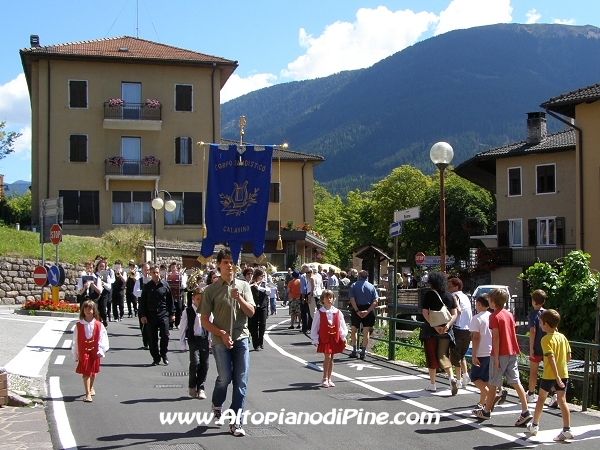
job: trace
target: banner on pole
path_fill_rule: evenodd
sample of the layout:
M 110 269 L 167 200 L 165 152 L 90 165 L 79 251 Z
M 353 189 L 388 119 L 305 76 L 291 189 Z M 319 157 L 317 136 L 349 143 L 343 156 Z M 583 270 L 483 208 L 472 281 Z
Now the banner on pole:
M 202 241 L 200 253 L 205 258 L 211 257 L 216 243 L 228 244 L 235 260 L 240 253 L 244 242 L 252 242 L 254 256 L 258 258 L 263 254 L 265 243 L 266 225 L 269 201 L 273 150 L 273 146 L 233 145 L 221 145 L 211 144 L 209 148 L 208 171 L 205 216 L 207 235 Z

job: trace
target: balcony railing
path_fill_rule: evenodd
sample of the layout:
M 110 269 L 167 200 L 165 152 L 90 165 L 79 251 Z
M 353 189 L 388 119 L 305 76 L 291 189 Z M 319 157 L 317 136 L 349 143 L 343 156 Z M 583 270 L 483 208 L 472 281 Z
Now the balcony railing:
M 574 245 L 563 245 L 554 247 L 511 247 L 513 248 L 504 247 L 495 249 L 498 257 L 498 264 L 504 266 L 530 266 L 539 261 L 551 263 L 557 259 L 566 256 L 572 251 L 576 249 Z
M 149 107 L 144 103 L 127 103 L 123 106 L 117 106 L 111 107 L 108 102 L 104 102 L 104 119 L 131 120 L 161 120 L 162 105 L 158 107 Z
M 105 175 L 118 175 L 133 176 L 156 175 L 160 175 L 160 160 L 158 163 L 151 165 L 145 165 L 143 160 L 122 160 L 124 161 L 122 165 L 116 165 L 112 163 L 107 159 L 105 162 Z

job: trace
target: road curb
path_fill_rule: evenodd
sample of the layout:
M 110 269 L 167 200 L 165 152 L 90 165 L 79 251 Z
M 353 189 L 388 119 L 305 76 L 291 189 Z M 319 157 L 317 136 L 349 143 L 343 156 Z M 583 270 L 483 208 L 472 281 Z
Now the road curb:
M 47 316 L 54 317 L 59 317 L 79 319 L 79 313 L 71 313 L 54 311 L 38 310 L 19 309 L 15 309 L 13 312 L 14 314 L 23 315 Z M 33 315 L 32 313 L 33 310 Z

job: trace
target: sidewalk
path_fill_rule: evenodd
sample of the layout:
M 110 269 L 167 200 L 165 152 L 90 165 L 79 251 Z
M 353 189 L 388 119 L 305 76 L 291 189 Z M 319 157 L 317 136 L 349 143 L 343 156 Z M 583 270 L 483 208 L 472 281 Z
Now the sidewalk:
M 31 449 L 52 449 L 53 447 L 44 405 L 38 404 L 30 407 L 20 407 L 4 406 L 0 407 L 0 450 Z M 10 345 L 19 348 L 26 346 L 29 339 L 36 333 L 35 329 L 28 332 L 14 334 L 14 325 L 12 325 L 12 334 L 9 324 L 19 324 L 12 319 L 29 319 L 25 316 L 13 315 L 14 310 L 20 308 L 20 305 L 0 305 L 0 313 L 11 321 L 4 321 L 0 326 L 4 327 L 3 334 L 4 345 Z M 8 382 L 8 388 L 18 393 L 25 392 L 25 398 L 45 399 L 45 376 L 38 378 L 31 378 L 9 373 Z M 12 359 L 10 352 L 7 359 Z M 40 328 L 42 327 L 44 322 L 40 322 Z
M 23 408 L 5 406 L 0 408 L 0 449 L 5 450 L 44 449 L 49 449 L 53 448 L 45 412 L 45 408 L 41 406 Z

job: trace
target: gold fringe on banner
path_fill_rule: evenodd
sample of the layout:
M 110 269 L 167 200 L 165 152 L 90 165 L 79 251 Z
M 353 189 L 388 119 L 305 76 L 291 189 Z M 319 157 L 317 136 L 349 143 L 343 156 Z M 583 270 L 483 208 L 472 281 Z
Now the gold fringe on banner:
M 201 255 L 197 257 L 197 261 L 202 264 L 206 264 L 211 261 L 212 261 L 212 255 L 209 257 L 204 257 Z

